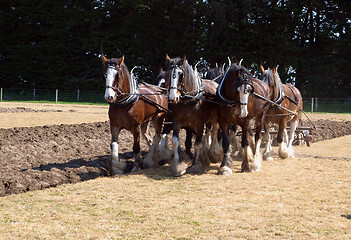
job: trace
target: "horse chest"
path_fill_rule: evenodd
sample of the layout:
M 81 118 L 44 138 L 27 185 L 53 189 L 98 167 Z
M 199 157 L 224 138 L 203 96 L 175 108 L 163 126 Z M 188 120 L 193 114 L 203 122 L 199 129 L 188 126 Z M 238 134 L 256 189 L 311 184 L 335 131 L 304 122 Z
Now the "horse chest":
M 198 125 L 199 123 L 203 121 L 203 115 L 199 106 L 195 105 L 177 105 L 179 106 L 174 106 L 172 110 L 174 119 L 178 124 L 184 127 L 194 127 Z

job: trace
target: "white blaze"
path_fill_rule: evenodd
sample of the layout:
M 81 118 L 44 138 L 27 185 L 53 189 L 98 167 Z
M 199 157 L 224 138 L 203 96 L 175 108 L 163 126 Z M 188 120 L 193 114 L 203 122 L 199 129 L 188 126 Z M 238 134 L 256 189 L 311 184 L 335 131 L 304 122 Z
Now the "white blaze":
M 109 87 L 112 87 L 114 82 L 115 78 L 117 72 L 116 69 L 112 68 L 107 68 L 106 77 L 106 82 L 105 99 L 107 100 L 111 100 L 112 97 L 113 99 L 115 95 L 115 91 L 111 88 Z
M 240 107 L 241 111 L 239 117 L 243 118 L 247 116 L 248 114 L 247 105 L 248 101 L 249 94 L 248 90 L 247 93 L 243 93 L 245 92 L 245 87 L 246 86 L 242 85 L 238 88 L 240 99 Z
M 172 101 L 178 101 L 179 99 L 179 92 L 177 88 L 178 88 L 179 76 L 180 75 L 182 71 L 180 69 L 176 68 L 172 70 L 171 79 L 171 86 L 170 90 L 169 99 Z

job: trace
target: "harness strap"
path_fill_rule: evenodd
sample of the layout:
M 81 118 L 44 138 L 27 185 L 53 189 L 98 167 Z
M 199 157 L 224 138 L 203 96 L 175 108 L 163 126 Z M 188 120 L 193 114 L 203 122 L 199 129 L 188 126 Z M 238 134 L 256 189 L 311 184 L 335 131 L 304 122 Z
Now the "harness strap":
M 141 100 L 143 100 L 150 104 L 158 107 L 167 112 L 171 113 L 172 111 L 162 106 L 154 101 L 148 97 L 144 96 L 146 95 L 141 94 L 140 95 L 143 99 Z
M 284 107 L 279 104 L 277 104 L 277 103 L 266 98 L 260 95 L 255 92 L 253 94 L 258 97 L 266 101 L 279 107 L 284 110 L 289 112 L 290 113 L 294 115 L 297 115 L 297 113 L 290 110 Z

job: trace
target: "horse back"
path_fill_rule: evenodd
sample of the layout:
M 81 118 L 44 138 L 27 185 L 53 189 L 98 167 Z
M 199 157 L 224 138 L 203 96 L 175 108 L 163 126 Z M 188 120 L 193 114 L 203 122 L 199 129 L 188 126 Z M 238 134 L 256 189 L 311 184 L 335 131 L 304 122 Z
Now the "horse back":
M 206 79 L 203 79 L 202 82 L 202 86 L 204 87 L 204 91 L 208 93 L 215 94 L 216 94 L 217 89 L 218 87 L 218 83 L 214 81 Z
M 284 92 L 286 97 L 289 102 L 289 109 L 291 109 L 298 112 L 301 112 L 303 107 L 303 103 L 302 96 L 299 90 L 294 86 L 290 84 L 283 84 L 283 86 Z
M 256 93 L 265 98 L 269 99 L 270 97 L 270 89 L 268 85 L 264 82 L 258 79 L 254 78 L 252 78 L 252 85 L 253 83 L 255 93 Z

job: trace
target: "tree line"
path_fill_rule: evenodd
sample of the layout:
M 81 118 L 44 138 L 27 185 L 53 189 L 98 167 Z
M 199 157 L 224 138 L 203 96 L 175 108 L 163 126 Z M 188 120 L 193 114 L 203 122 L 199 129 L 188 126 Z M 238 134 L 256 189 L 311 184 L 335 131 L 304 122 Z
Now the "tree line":
M 283 82 L 293 82 L 301 91 L 304 97 L 351 97 L 351 63 L 351 5 L 347 1 L 339 0 L 207 0 L 198 1 L 184 0 L 118 0 L 70 0 L 66 1 L 52 0 L 15 0 L 2 2 L 0 6 L 0 87 L 102 89 L 103 85 L 101 81 L 101 60 L 99 56 L 102 51 L 109 58 L 125 55 L 125 62 L 130 69 L 137 65 L 142 67 L 139 74 L 140 78 L 151 83 L 163 65 L 166 53 L 171 57 L 186 55 L 189 62 L 193 64 L 202 58 L 212 65 L 226 63 L 229 56 L 233 61 L 243 59 L 243 65 L 249 68 L 258 70 L 261 63 L 266 68 L 279 65 L 278 71 Z

